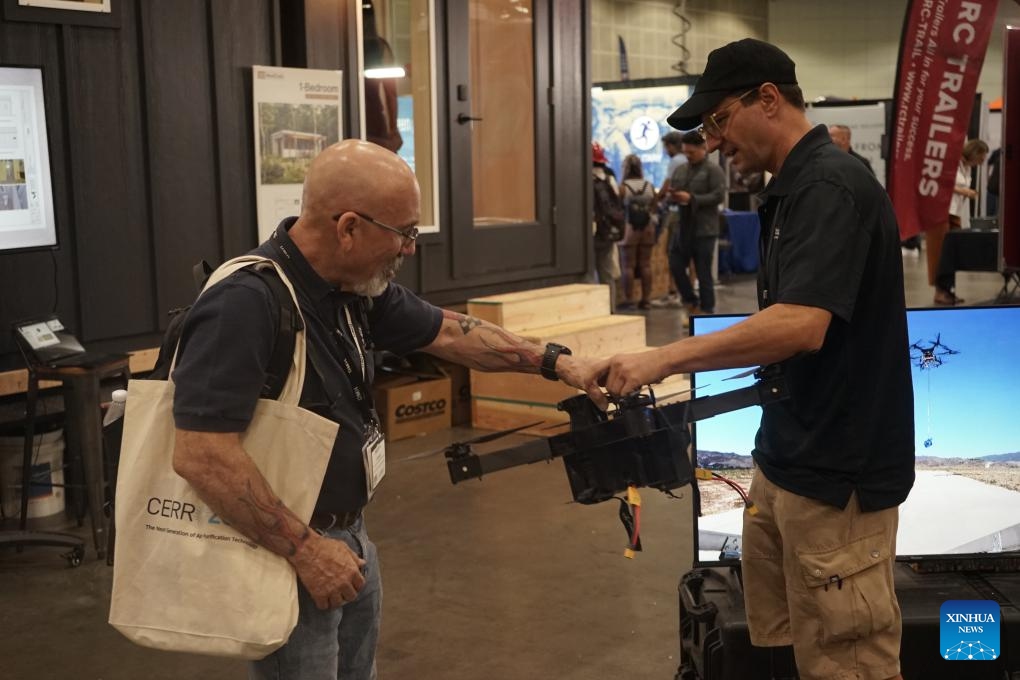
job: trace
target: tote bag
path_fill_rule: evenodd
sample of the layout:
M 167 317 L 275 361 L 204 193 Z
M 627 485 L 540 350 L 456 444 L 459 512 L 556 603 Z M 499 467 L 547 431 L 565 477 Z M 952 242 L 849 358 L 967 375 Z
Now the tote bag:
M 224 524 L 172 468 L 175 434 L 173 413 L 173 380 L 132 380 L 129 385 L 116 493 L 115 517 L 117 530 L 110 623 L 134 643 L 158 649 L 250 659 L 262 658 L 284 644 L 298 621 L 297 575 L 287 561 Z M 242 445 L 281 500 L 306 523 L 311 517 L 339 425 L 297 406 L 305 376 L 305 331 L 296 333 L 293 363 L 279 400 L 260 399 L 248 429 L 241 437 Z M 245 255 L 223 264 L 210 278 L 205 290 L 239 268 L 267 259 Z M 292 286 L 277 265 L 278 272 L 293 296 Z

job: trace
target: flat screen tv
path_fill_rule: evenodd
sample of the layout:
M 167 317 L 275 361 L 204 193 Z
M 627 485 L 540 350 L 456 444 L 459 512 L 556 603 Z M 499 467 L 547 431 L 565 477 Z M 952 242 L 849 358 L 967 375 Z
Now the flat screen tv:
M 1020 385 L 1020 360 L 1015 353 L 1020 332 L 1020 306 L 909 309 L 907 315 L 914 391 L 916 482 L 901 510 L 896 552 L 901 559 L 966 554 L 1020 552 L 1020 427 L 1017 416 L 1016 391 Z M 751 480 L 751 455 L 761 415 L 760 407 L 752 407 L 692 424 L 694 465 L 709 469 L 747 488 Z M 712 563 L 738 557 L 743 505 L 738 494 L 723 482 L 695 482 L 695 554 L 697 563 Z M 691 380 L 698 397 L 715 394 L 751 384 L 754 377 L 728 379 L 745 371 L 737 369 L 693 373 Z M 691 335 L 704 335 L 727 327 L 744 319 L 745 315 L 695 316 L 691 323 Z

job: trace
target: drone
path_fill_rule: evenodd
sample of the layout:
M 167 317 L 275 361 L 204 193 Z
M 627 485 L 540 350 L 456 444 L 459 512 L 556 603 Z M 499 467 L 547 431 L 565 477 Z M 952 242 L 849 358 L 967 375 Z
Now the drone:
M 941 341 L 941 333 L 938 333 L 934 341 L 930 341 L 929 344 L 922 344 L 922 341 L 918 341 L 910 345 L 911 359 L 922 370 L 928 370 L 939 367 L 943 365 L 943 357 L 961 353 L 945 345 Z
M 629 550 L 641 550 L 638 533 L 640 501 L 632 502 L 638 488 L 652 488 L 672 496 L 672 490 L 690 484 L 695 474 L 687 452 L 691 441 L 689 423 L 755 405 L 766 405 L 788 398 L 785 380 L 775 365 L 754 371 L 757 382 L 744 388 L 659 406 L 651 388 L 611 400 L 613 408 L 604 412 L 584 393 L 559 402 L 557 408 L 569 415 L 569 431 L 486 454 L 474 453 L 472 445 L 530 427 L 534 424 L 488 434 L 450 445 L 441 450 L 445 455 L 451 482 L 455 484 L 513 467 L 562 458 L 574 501 L 587 506 L 617 498 L 621 504 L 620 517 L 631 539 Z M 421 458 L 439 450 L 410 457 Z M 633 505 L 633 518 L 629 514 L 628 505 Z
M 941 333 L 937 333 L 935 340 L 923 345 L 921 340 L 910 345 L 910 353 L 911 359 L 921 371 L 927 372 L 927 436 L 923 443 L 925 448 L 933 447 L 934 441 L 932 432 L 933 410 L 933 396 L 931 386 L 931 370 L 940 367 L 944 364 L 943 357 L 960 354 L 960 352 L 949 347 L 941 342 Z

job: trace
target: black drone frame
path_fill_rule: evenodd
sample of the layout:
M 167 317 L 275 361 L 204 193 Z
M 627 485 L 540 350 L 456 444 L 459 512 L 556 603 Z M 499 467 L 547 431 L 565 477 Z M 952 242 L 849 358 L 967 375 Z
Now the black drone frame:
M 452 484 L 510 468 L 558 458 L 563 458 L 574 500 L 583 504 L 593 504 L 608 500 L 632 486 L 653 488 L 666 492 L 692 482 L 692 467 L 687 452 L 690 441 L 688 423 L 755 405 L 764 405 L 788 398 L 782 376 L 766 377 L 759 371 L 754 385 L 724 393 L 656 407 L 654 393 L 641 393 L 619 399 L 614 411 L 602 412 L 584 393 L 560 402 L 557 407 L 570 415 L 570 431 L 483 455 L 472 453 L 470 442 L 452 444 L 445 451 Z

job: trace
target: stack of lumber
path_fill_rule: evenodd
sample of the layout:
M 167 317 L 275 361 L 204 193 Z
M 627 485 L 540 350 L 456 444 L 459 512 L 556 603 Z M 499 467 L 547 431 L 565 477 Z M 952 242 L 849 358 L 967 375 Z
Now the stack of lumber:
M 578 356 L 603 358 L 623 352 L 636 352 L 646 349 L 645 317 L 641 316 L 612 315 L 608 286 L 587 284 L 570 284 L 553 287 L 473 299 L 468 301 L 467 315 L 497 324 L 517 335 L 543 346 L 550 342 L 566 345 Z M 565 431 L 560 425 L 568 421 L 567 415 L 555 409 L 557 403 L 580 392 L 558 381 L 549 381 L 536 374 L 472 372 L 470 376 L 471 389 L 472 425 L 477 428 L 507 429 L 541 421 L 539 425 L 523 431 L 531 434 L 550 436 Z M 686 388 L 686 380 L 681 376 L 676 376 L 655 388 L 657 394 L 673 394 Z

